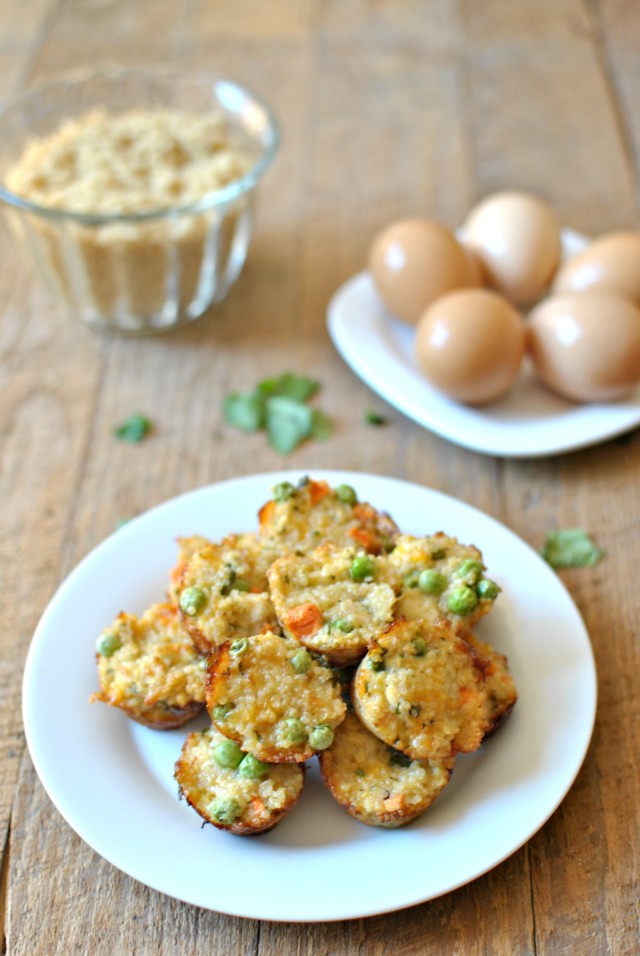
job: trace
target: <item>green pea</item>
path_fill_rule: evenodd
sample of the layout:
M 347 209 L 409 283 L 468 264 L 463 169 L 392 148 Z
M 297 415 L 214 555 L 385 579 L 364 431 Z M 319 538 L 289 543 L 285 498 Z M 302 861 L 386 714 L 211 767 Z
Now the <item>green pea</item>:
M 336 488 L 335 492 L 337 499 L 343 503 L 353 505 L 357 504 L 358 500 L 355 490 L 350 486 L 346 484 L 341 484 Z
M 281 736 L 288 742 L 295 745 L 301 744 L 305 742 L 307 738 L 307 730 L 304 724 L 298 718 L 285 718 L 281 723 Z
M 474 590 L 465 585 L 463 585 L 452 590 L 449 595 L 447 601 L 447 605 L 449 610 L 454 613 L 463 616 L 471 613 L 476 607 L 478 603 L 478 598 Z
M 328 748 L 333 743 L 334 737 L 334 730 L 327 724 L 323 724 L 313 727 L 309 733 L 309 744 L 316 750 L 323 750 Z
M 242 638 L 231 643 L 229 649 L 232 654 L 239 656 L 245 653 L 249 646 L 249 642 L 247 638 Z
M 312 662 L 312 658 L 308 651 L 303 647 L 301 647 L 292 655 L 291 660 L 292 665 L 295 671 L 300 674 L 304 674 L 308 672 Z
M 482 574 L 483 566 L 481 562 L 473 559 L 466 559 L 454 572 L 454 576 L 458 578 L 462 578 L 466 581 L 464 582 L 474 586 L 479 580 Z
M 269 764 L 260 760 L 248 752 L 243 758 L 238 768 L 239 775 L 248 779 L 259 779 L 267 775 L 269 770 Z
M 415 588 L 419 586 L 420 570 L 412 570 L 405 575 L 403 579 L 403 586 L 406 588 Z
M 200 613 L 204 608 L 207 602 L 207 598 L 206 594 L 201 588 L 195 587 L 188 587 L 180 594 L 179 603 L 180 609 L 188 616 L 193 617 Z
M 342 619 L 338 619 L 332 622 L 332 628 L 336 629 L 346 634 L 350 633 L 354 630 L 355 626 L 351 620 L 347 618 Z
M 369 669 L 375 672 L 385 671 L 386 667 L 384 657 L 378 656 L 369 658 L 368 665 Z
M 447 580 L 445 576 L 439 572 L 432 569 L 425 569 L 420 573 L 418 583 L 421 590 L 425 593 L 431 595 L 440 595 L 446 588 L 447 584 Z
M 214 822 L 224 825 L 231 825 L 242 815 L 242 807 L 239 801 L 234 798 L 228 797 L 219 797 L 214 800 L 210 810 L 211 816 Z
M 100 636 L 97 642 L 97 652 L 104 657 L 111 657 L 122 645 L 122 640 L 119 634 L 111 632 Z
M 349 572 L 352 579 L 358 581 L 362 581 L 374 576 L 376 568 L 375 559 L 369 555 L 365 554 L 359 554 L 354 559 L 350 567 Z
M 222 704 L 215 705 L 211 713 L 212 719 L 215 721 L 223 721 L 233 709 L 235 705 L 230 702 Z
M 476 592 L 480 598 L 495 600 L 500 592 L 500 587 L 492 580 L 485 578 L 481 578 L 476 587 Z
M 272 491 L 274 499 L 278 502 L 284 502 L 291 498 L 295 492 L 295 488 L 290 482 L 284 481 L 274 486 Z
M 236 742 L 232 740 L 227 739 L 218 743 L 213 752 L 213 758 L 220 767 L 234 769 L 238 767 L 244 756 L 242 750 Z
M 415 637 L 412 642 L 414 649 L 414 655 L 417 657 L 423 657 L 426 653 L 426 643 L 423 638 L 419 637 Z

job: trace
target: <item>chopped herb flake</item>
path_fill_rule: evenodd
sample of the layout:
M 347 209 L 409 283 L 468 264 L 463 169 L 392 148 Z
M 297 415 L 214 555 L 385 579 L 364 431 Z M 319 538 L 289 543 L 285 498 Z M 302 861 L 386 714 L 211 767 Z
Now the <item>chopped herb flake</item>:
M 281 454 L 287 454 L 295 450 L 302 441 L 311 435 L 313 416 L 313 410 L 300 402 L 282 396 L 278 396 L 267 400 L 266 423 L 268 436 L 271 446 Z
M 286 372 L 276 378 L 271 378 L 260 381 L 252 393 L 232 393 L 224 399 L 223 413 L 225 422 L 246 431 L 266 429 L 270 445 L 281 454 L 287 454 L 296 449 L 301 442 L 307 439 L 326 440 L 331 433 L 331 421 L 322 411 L 309 407 L 306 403 L 320 388 L 318 381 Z
M 143 440 L 150 431 L 152 427 L 152 423 L 150 419 L 141 413 L 135 413 L 114 429 L 114 434 L 119 440 L 134 444 L 138 443 Z
M 246 431 L 256 431 L 264 425 L 265 417 L 264 400 L 255 394 L 234 394 L 227 395 L 224 401 L 223 411 L 225 422 Z
M 586 532 L 580 528 L 563 529 L 549 533 L 541 551 L 543 558 L 555 569 L 590 566 L 596 564 L 605 556 L 605 552 L 598 548 Z
M 265 398 L 279 396 L 285 397 L 298 402 L 307 402 L 319 389 L 320 383 L 304 376 L 299 376 L 293 373 L 286 372 L 277 378 L 266 379 L 258 384 L 256 392 Z
M 376 412 L 368 411 L 365 415 L 365 420 L 367 424 L 374 426 L 381 426 L 386 424 L 387 420 L 384 416 Z

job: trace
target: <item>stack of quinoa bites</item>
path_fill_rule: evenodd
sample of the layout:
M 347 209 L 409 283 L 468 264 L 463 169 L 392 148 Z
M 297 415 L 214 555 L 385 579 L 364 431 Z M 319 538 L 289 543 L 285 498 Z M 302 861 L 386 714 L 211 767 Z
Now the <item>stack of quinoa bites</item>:
M 518 696 L 504 656 L 474 635 L 473 626 L 491 610 L 501 588 L 486 575 L 481 551 L 441 532 L 423 537 L 402 534 L 390 516 L 359 500 L 353 487 L 304 478 L 295 486 L 287 481 L 273 487 L 273 496 L 260 510 L 257 532 L 232 533 L 217 544 L 199 535 L 179 539 L 179 559 L 170 574 L 167 603 L 155 605 L 139 618 L 124 613 L 99 637 L 97 658 L 100 689 L 92 698 L 122 709 L 128 716 L 153 728 L 178 728 L 206 707 L 211 723 L 205 730 L 189 733 L 174 770 L 180 793 L 205 821 L 236 834 L 254 835 L 272 828 L 293 808 L 303 789 L 305 762 L 317 754 L 323 780 L 336 801 L 351 815 L 367 825 L 391 828 L 410 823 L 428 808 L 449 782 L 456 754 L 472 752 L 505 721 Z

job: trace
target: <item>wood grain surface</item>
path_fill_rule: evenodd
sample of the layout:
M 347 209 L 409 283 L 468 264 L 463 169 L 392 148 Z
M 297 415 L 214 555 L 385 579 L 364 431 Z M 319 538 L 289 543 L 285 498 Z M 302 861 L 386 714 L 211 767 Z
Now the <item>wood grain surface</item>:
M 640 439 L 637 432 L 597 447 L 547 460 L 501 460 L 465 451 L 416 426 L 375 397 L 342 363 L 325 333 L 325 307 L 333 290 L 362 266 L 374 230 L 401 214 L 425 214 L 455 226 L 476 199 L 504 185 L 528 189 L 551 201 L 566 225 L 593 235 L 638 224 L 640 160 L 640 5 L 634 0 L 333 0 L 8 0 L 0 6 L 0 94 L 6 96 L 63 70 L 99 63 L 176 65 L 233 77 L 263 93 L 281 118 L 285 134 L 279 159 L 263 184 L 255 235 L 246 269 L 226 301 L 193 327 L 160 337 L 130 341 L 98 335 L 68 319 L 34 278 L 4 231 L 0 238 L 0 559 L 4 625 L 0 632 L 0 821 L 3 837 L 1 904 L 7 953 L 18 956 L 79 953 L 340 956 L 396 954 L 632 956 L 640 951 L 640 648 L 638 631 L 640 547 Z M 257 923 L 197 909 L 145 888 L 102 860 L 77 837 L 49 802 L 26 752 L 20 713 L 22 669 L 34 626 L 61 580 L 122 519 L 196 486 L 284 465 L 260 435 L 243 435 L 222 423 L 222 396 L 288 368 L 322 381 L 322 406 L 336 422 L 330 441 L 304 445 L 285 461 L 292 468 L 338 467 L 391 475 L 445 491 L 493 515 L 537 548 L 550 528 L 583 525 L 608 553 L 597 567 L 561 572 L 591 634 L 599 675 L 599 711 L 594 739 L 577 782 L 550 821 L 529 843 L 495 870 L 454 893 L 397 914 L 325 925 Z M 152 437 L 136 448 L 113 441 L 112 426 L 139 408 L 157 423 Z M 389 423 L 379 430 L 363 424 L 367 409 L 382 411 Z

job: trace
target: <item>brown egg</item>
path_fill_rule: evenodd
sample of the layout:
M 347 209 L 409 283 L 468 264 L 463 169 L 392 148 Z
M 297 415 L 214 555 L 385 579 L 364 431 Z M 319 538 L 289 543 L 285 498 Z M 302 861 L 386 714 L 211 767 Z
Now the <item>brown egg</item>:
M 488 284 L 486 270 L 483 261 L 475 250 L 461 241 L 460 244 L 467 258 L 469 270 L 469 286 L 480 288 L 484 287 Z
M 488 197 L 472 210 L 463 227 L 465 242 L 478 253 L 486 268 L 489 284 L 518 305 L 525 306 L 535 302 L 547 289 L 560 262 L 561 252 L 560 227 L 550 206 L 537 198 L 518 192 L 501 192 Z
M 568 292 L 601 291 L 613 292 L 631 300 L 640 306 L 640 232 L 620 232 L 606 235 L 592 242 L 585 250 L 569 259 L 560 269 L 554 281 L 553 292 L 560 294 Z
M 416 218 L 398 221 L 390 225 L 377 235 L 372 244 L 369 255 L 369 267 L 378 294 L 389 311 L 406 322 L 414 325 L 426 307 L 438 297 L 454 289 L 472 285 L 471 269 L 465 252 L 451 232 L 439 223 Z
M 468 289 L 454 292 L 440 298 L 427 309 L 418 322 L 415 346 L 418 363 L 426 377 L 434 386 L 453 398 L 474 405 L 493 401 L 508 391 L 517 376 L 525 350 L 525 326 L 522 317 L 505 298 L 494 292 L 482 289 Z
M 608 292 L 594 292 L 587 295 L 575 293 L 546 299 L 534 309 L 528 319 L 528 346 L 538 375 L 547 387 L 564 397 L 577 402 L 607 401 L 624 397 L 640 380 L 640 310 L 627 300 Z

